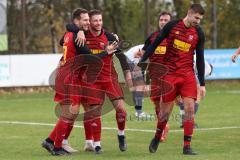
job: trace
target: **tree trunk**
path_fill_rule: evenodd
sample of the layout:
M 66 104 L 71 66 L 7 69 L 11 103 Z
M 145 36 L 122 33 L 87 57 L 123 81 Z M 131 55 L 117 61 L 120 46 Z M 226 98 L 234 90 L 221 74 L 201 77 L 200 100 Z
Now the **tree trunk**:
M 21 0 L 21 50 L 22 54 L 25 54 L 27 52 L 26 45 L 26 0 Z
M 145 40 L 147 38 L 150 33 L 150 24 L 149 9 L 149 0 L 144 0 L 145 15 L 145 19 L 146 17 L 145 22 Z
M 211 45 L 212 43 L 211 47 L 215 49 L 216 47 L 217 49 L 217 13 L 216 4 L 216 0 L 212 0 L 212 15 L 211 13 L 212 17 L 212 41 Z
M 58 51 L 58 44 L 56 34 L 56 30 L 54 24 L 54 20 L 53 16 L 54 12 L 53 11 L 53 7 L 52 0 L 48 0 L 48 12 L 49 22 L 51 35 L 51 39 L 52 51 L 53 53 L 57 53 Z

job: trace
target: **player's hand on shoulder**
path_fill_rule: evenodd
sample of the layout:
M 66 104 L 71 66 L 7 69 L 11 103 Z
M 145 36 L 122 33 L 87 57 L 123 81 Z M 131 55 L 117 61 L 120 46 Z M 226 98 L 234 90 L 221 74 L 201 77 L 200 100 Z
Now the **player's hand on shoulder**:
M 75 41 L 79 47 L 84 46 L 86 39 L 84 32 L 85 31 L 80 30 L 77 34 L 77 37 Z

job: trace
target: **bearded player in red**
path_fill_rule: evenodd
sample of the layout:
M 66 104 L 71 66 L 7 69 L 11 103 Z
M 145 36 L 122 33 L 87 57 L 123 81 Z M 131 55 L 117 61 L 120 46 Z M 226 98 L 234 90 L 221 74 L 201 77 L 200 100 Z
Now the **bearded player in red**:
M 191 149 L 190 144 L 193 132 L 194 126 L 194 103 L 197 97 L 197 85 L 194 71 L 193 67 L 194 61 L 193 55 L 196 50 L 196 62 L 198 73 L 198 77 L 200 84 L 200 94 L 204 97 L 206 92 L 205 88 L 204 69 L 204 45 L 205 37 L 203 32 L 199 25 L 202 18 L 204 14 L 204 8 L 199 4 L 191 5 L 185 18 L 181 20 L 176 20 L 172 21 L 165 25 L 165 26 L 161 32 L 154 41 L 147 49 L 142 58 L 140 62 L 143 62 L 147 60 L 162 41 L 166 39 L 167 43 L 167 47 L 166 52 L 164 56 L 163 64 L 167 66 L 169 70 L 167 74 L 162 79 L 172 85 L 173 89 L 169 92 L 162 96 L 162 101 L 160 105 L 160 112 L 159 117 L 160 121 L 158 121 L 156 133 L 149 146 L 149 151 L 152 153 L 156 152 L 164 129 L 168 121 L 170 113 L 171 113 L 174 105 L 175 98 L 179 95 L 183 98 L 185 108 L 184 127 L 184 139 L 183 154 L 188 155 L 194 155 L 198 154 Z M 165 86 L 160 86 L 161 89 Z
M 70 154 L 70 151 L 62 146 L 63 139 L 67 139 L 70 134 L 73 127 L 74 122 L 77 117 L 79 110 L 79 108 L 82 97 L 77 95 L 76 94 L 77 89 L 70 85 L 82 85 L 81 78 L 81 71 L 83 74 L 85 70 L 81 68 L 85 63 L 84 61 L 88 60 L 89 64 L 93 63 L 94 67 L 95 67 L 97 63 L 101 64 L 101 59 L 96 57 L 103 57 L 113 53 L 115 50 L 116 46 L 114 47 L 115 41 L 112 48 L 107 51 L 104 50 L 96 56 L 92 55 L 92 53 L 87 46 L 78 47 L 75 41 L 77 35 L 71 32 L 66 32 L 61 42 L 64 50 L 64 54 L 60 61 L 59 67 L 57 71 L 57 77 L 55 81 L 55 88 L 56 92 L 55 97 L 55 101 L 60 103 L 61 109 L 61 114 L 57 123 L 47 139 L 43 141 L 42 146 L 46 149 L 53 155 L 59 156 L 64 155 Z M 84 30 L 88 30 L 89 24 L 89 18 L 88 11 L 81 8 L 79 8 L 73 11 L 72 19 L 73 23 L 76 27 L 81 28 Z M 112 45 L 110 45 L 105 48 L 109 49 Z M 62 82 L 58 78 L 62 76 Z M 86 56 L 79 56 L 84 54 L 90 56 Z M 70 66 L 70 69 L 64 69 Z M 64 92 L 61 88 L 65 88 Z
M 91 99 L 86 99 L 85 106 L 91 110 L 94 108 L 99 112 L 94 115 L 89 114 L 90 118 L 84 122 L 85 131 L 86 137 L 86 143 L 93 141 L 94 148 L 96 153 L 101 153 L 101 147 L 100 143 L 101 137 L 101 109 L 97 110 L 96 108 L 101 108 L 105 98 L 105 93 L 109 97 L 116 111 L 116 117 L 118 128 L 118 133 L 119 149 L 124 152 L 127 148 L 125 135 L 124 130 L 125 130 L 126 116 L 126 111 L 124 106 L 123 93 L 118 81 L 118 77 L 117 73 L 114 67 L 112 54 L 102 58 L 103 62 L 103 68 L 98 77 L 96 83 L 93 84 L 98 87 L 95 88 L 104 92 L 100 93 L 101 94 L 91 93 L 101 100 L 100 102 L 89 100 Z M 102 28 L 103 24 L 101 11 L 97 10 L 92 10 L 89 12 L 90 20 L 90 30 L 85 33 L 86 39 L 86 43 L 91 50 L 96 55 L 100 53 L 104 50 L 105 46 L 117 39 L 110 33 L 106 31 Z M 119 59 L 127 81 L 131 79 L 131 76 L 128 64 L 125 56 L 119 48 L 115 54 L 118 59 Z M 80 30 L 72 25 L 67 27 L 68 31 L 71 31 L 76 33 Z

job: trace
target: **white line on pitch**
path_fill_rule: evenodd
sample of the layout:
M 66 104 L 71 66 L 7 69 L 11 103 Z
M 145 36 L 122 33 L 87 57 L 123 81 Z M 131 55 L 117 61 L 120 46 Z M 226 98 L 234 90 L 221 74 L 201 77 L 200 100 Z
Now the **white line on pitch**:
M 46 126 L 55 126 L 55 124 L 46 123 L 30 122 L 13 121 L 0 121 L 0 124 L 16 124 L 25 125 Z M 199 128 L 194 130 L 201 131 L 205 131 L 218 130 L 235 129 L 240 129 L 240 126 L 230 126 L 226 127 L 210 128 Z M 125 129 L 126 131 L 141 132 L 155 132 L 155 130 L 139 129 Z M 108 130 L 117 130 L 117 128 L 104 127 L 101 129 Z M 181 132 L 184 130 L 180 129 L 173 130 L 175 129 L 168 131 L 170 132 Z M 74 125 L 74 127 L 79 128 L 83 128 L 83 126 L 78 125 Z

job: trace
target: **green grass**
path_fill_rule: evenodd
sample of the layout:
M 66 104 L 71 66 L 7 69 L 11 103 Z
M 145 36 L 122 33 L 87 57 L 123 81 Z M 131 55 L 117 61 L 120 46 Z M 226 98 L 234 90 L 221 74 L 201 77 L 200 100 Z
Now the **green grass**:
M 24 125 L 18 124 L 3 124 L 2 121 L 40 122 L 41 123 L 55 123 L 57 119 L 54 113 L 55 103 L 52 101 L 53 93 L 26 93 L 21 95 L 17 94 L 4 95 L 0 95 L 0 160 L 36 160 L 67 159 L 74 160 L 85 159 L 89 160 L 94 159 L 125 159 L 132 160 L 151 159 L 176 160 L 183 159 L 206 160 L 233 160 L 240 159 L 240 128 L 234 129 L 206 130 L 197 130 L 194 135 L 192 145 L 194 149 L 200 153 L 198 156 L 190 157 L 182 155 L 182 132 L 170 132 L 167 141 L 159 145 L 158 151 L 154 154 L 148 153 L 148 146 L 150 141 L 154 134 L 149 132 L 126 131 L 128 145 L 128 149 L 125 153 L 119 152 L 116 134 L 116 130 L 103 130 L 102 137 L 102 145 L 105 153 L 99 155 L 95 155 L 91 153 L 87 153 L 83 152 L 84 138 L 84 134 L 83 129 L 79 128 L 74 129 L 70 138 L 70 144 L 81 152 L 65 157 L 53 157 L 47 152 L 40 147 L 41 141 L 48 135 L 53 126 Z M 240 83 L 218 85 L 211 83 L 206 87 L 208 88 L 207 97 L 201 103 L 201 107 L 197 116 L 196 121 L 201 128 L 240 127 L 240 109 L 239 105 L 240 87 Z M 138 121 L 134 118 L 134 108 L 127 105 L 128 115 L 127 128 L 132 129 L 137 129 L 154 130 L 155 126 L 155 121 Z M 103 127 L 109 127 L 116 128 L 115 115 L 113 111 L 103 116 Z M 179 124 L 175 119 L 179 109 L 175 107 L 173 115 L 170 119 L 170 130 L 179 130 Z M 153 106 L 147 98 L 144 103 L 144 111 L 154 114 Z M 77 122 L 77 125 L 82 125 L 82 122 Z

